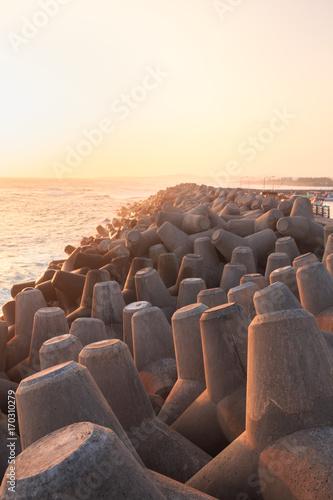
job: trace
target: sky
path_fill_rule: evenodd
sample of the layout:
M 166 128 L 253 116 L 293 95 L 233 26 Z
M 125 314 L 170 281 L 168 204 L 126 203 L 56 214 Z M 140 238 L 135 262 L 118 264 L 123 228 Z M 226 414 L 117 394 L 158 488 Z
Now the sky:
M 333 176 L 332 160 L 333 74 L 333 2 L 329 0 L 127 0 L 109 2 L 104 0 L 17 0 L 10 2 L 2 0 L 0 4 L 0 57 L 1 67 L 0 90 L 0 177 L 88 178 L 113 176 L 202 175 L 222 184 L 235 176 L 246 178 L 257 176 Z

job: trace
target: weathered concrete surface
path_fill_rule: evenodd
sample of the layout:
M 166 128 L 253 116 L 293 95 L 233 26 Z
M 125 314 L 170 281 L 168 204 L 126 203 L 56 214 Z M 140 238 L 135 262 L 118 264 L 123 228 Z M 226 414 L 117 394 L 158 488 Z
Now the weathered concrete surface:
M 67 426 L 51 433 L 37 441 L 30 446 L 17 457 L 15 466 L 16 480 L 14 498 L 21 500 L 31 500 L 36 498 L 47 500 L 73 498 L 86 498 L 90 500 L 100 498 L 125 498 L 131 500 L 139 498 L 161 500 L 165 497 L 151 479 L 149 474 L 134 458 L 115 433 L 107 428 L 87 422 L 82 422 Z M 13 499 L 13 493 L 8 490 L 8 486 L 4 480 L 1 485 L 0 494 L 2 499 Z
M 202 313 L 209 308 L 202 304 L 193 304 L 184 307 L 175 312 L 172 318 L 172 327 L 176 358 L 178 379 L 167 398 L 159 414 L 159 418 L 170 426 L 206 388 L 200 328 L 200 320 Z
M 127 346 L 119 340 L 109 340 L 86 346 L 80 354 L 80 363 L 87 367 L 122 426 L 127 433 L 142 460 L 146 466 L 158 472 L 183 482 L 187 480 L 211 459 L 208 455 L 178 434 L 163 423 L 156 417 Z

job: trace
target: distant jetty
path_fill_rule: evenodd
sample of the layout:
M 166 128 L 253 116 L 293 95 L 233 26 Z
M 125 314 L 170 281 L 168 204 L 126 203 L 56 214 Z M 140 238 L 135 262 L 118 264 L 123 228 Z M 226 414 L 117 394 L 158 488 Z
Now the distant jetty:
M 296 500 L 333 498 L 333 223 L 327 211 L 315 209 L 305 192 L 245 190 L 184 183 L 161 190 L 144 200 L 121 207 L 111 221 L 97 227 L 95 235 L 86 235 L 77 247 L 66 245 L 64 259 L 53 261 L 37 280 L 12 285 L 12 299 L 3 305 L 0 323 L 1 499 L 153 499 Z

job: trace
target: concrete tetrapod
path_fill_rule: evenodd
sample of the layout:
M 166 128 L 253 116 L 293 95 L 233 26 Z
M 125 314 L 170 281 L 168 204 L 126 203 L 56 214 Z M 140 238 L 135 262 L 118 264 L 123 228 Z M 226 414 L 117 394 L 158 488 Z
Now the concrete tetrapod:
M 6 322 L 2 321 L 0 321 L 0 373 L 1 373 L 5 372 L 6 362 L 6 351 L 8 335 L 8 328 Z
M 15 325 L 15 304 L 16 304 L 15 300 L 8 300 L 2 307 L 2 311 L 4 318 L 5 321 L 8 327 Z
M 296 275 L 300 296 L 301 305 L 315 316 L 319 325 L 322 330 L 333 331 L 333 278 L 323 264 L 319 262 L 314 262 L 298 269 Z
M 276 311 L 280 311 L 292 309 L 302 309 L 302 306 L 291 291 L 285 283 L 277 282 L 255 293 L 254 298 L 254 304 L 257 316 L 259 315 Z
M 190 235 L 193 234 L 199 233 L 208 230 L 210 227 L 210 222 L 209 218 L 208 218 L 203 215 L 190 214 L 186 214 L 183 220 L 181 229 L 186 233 Z
M 145 231 L 141 232 L 137 229 L 130 230 L 126 235 L 126 247 L 130 250 L 132 257 L 144 257 L 148 255 L 149 249 L 152 246 L 161 243 L 161 241 L 157 234 L 157 226 L 153 226 Z
M 271 486 L 267 484 L 267 478 L 262 484 L 258 479 L 262 464 L 269 463 L 269 453 L 262 453 L 264 449 L 274 449 L 270 456 L 283 461 L 284 450 L 274 446 L 280 439 L 284 443 L 295 436 L 298 432 L 306 429 L 308 450 L 312 453 L 311 440 L 314 427 L 325 436 L 325 431 L 319 428 L 333 425 L 333 371 L 332 360 L 326 346 L 324 338 L 314 317 L 303 309 L 297 309 L 269 313 L 258 316 L 253 320 L 249 328 L 248 376 L 247 388 L 246 431 L 233 442 L 188 482 L 189 485 L 223 500 L 234 498 L 242 498 L 261 499 L 263 494 L 265 499 L 283 498 L 287 500 L 309 498 L 314 498 L 318 480 L 325 492 L 326 475 L 319 476 L 316 480 L 307 476 L 306 492 L 310 492 L 309 496 L 271 495 L 264 493 L 274 489 L 273 477 Z M 291 481 L 294 489 L 302 488 L 303 476 L 298 476 L 293 473 Z M 326 460 L 324 470 L 330 465 L 332 458 L 326 456 L 324 449 L 320 456 Z M 297 471 L 297 463 L 289 460 L 286 464 L 287 469 Z M 288 473 L 279 467 L 277 474 L 281 474 L 283 480 Z M 261 453 L 262 459 L 259 470 L 259 458 Z M 260 485 L 264 486 L 261 492 Z
M 326 262 L 326 267 L 332 277 L 333 275 L 333 254 L 331 254 L 327 257 Z
M 168 222 L 172 224 L 186 233 L 191 234 L 195 233 L 209 229 L 210 223 L 208 218 L 203 215 L 186 213 L 174 212 L 169 212 L 162 211 L 158 212 L 156 222 L 159 228 L 164 222 Z
M 14 284 L 11 288 L 11 295 L 13 299 L 15 299 L 17 295 L 17 294 L 26 289 L 30 289 L 34 288 L 35 284 L 35 281 L 30 281 L 21 283 Z
M 185 255 L 193 252 L 193 248 L 195 239 L 206 236 L 211 236 L 214 231 L 212 230 L 204 231 L 190 235 L 190 236 L 169 222 L 165 221 L 158 229 L 157 233 L 163 243 L 169 252 L 175 253 L 180 263 Z
M 95 270 L 91 270 L 87 273 L 81 300 L 80 307 L 68 315 L 67 316 L 67 320 L 70 326 L 75 319 L 82 317 L 90 317 L 91 315 L 92 304 L 93 296 L 93 290 L 96 283 L 109 281 L 110 277 L 109 273 L 105 270 L 93 269 Z
M 86 346 L 82 351 L 79 358 L 81 364 L 87 367 L 122 426 L 127 433 L 135 448 L 146 466 L 169 477 L 184 482 L 189 478 L 211 459 L 207 454 L 170 429 L 156 417 L 126 344 L 118 340 L 110 340 Z
M 153 482 L 148 472 L 136 461 L 114 431 L 104 427 L 88 422 L 72 424 L 51 433 L 40 439 L 30 446 L 16 458 L 16 465 L 15 498 L 19 500 L 29 500 L 35 498 L 50 500 L 57 498 L 67 499 L 82 498 L 89 500 L 100 498 L 125 498 L 131 500 L 141 499 L 145 500 L 166 498 Z M 5 480 L 1 484 L 0 495 L 3 500 L 13 498 L 13 493 L 9 490 Z
M 56 336 L 69 333 L 69 330 L 65 315 L 62 309 L 55 307 L 51 307 L 47 308 L 43 308 L 35 313 L 30 352 L 29 357 L 30 365 L 33 370 L 37 371 L 41 369 L 39 357 L 39 351 L 45 341 Z
M 21 451 L 19 437 L 15 431 L 15 426 L 11 427 L 12 423 L 8 421 L 7 415 L 0 412 L 0 479 L 4 481 L 5 486 L 12 498 L 13 498 L 13 492 L 12 487 L 15 486 L 15 461 L 16 457 Z M 8 399 L 13 398 L 11 402 L 14 402 L 14 396 L 10 393 L 6 393 L 7 404 L 8 406 Z M 12 466 L 12 469 L 8 466 L 9 462 Z M 8 429 L 12 429 L 10 435 Z M 14 463 L 10 461 L 14 459 Z M 7 470 L 7 474 L 4 476 Z M 9 439 L 11 436 L 12 440 Z
M 245 214 L 251 211 L 246 207 L 247 206 L 241 205 L 239 211 L 241 215 Z M 240 202 L 236 202 L 240 204 L 241 202 L 242 204 L 241 200 Z
M 35 286 L 36 286 L 44 282 L 51 281 L 56 271 L 54 270 L 56 269 L 47 269 L 35 282 Z
M 289 256 L 291 264 L 295 258 L 300 256 L 300 253 L 295 241 L 292 237 L 288 236 L 280 238 L 276 241 L 275 248 L 275 252 L 279 253 L 280 252 L 285 253 Z
M 326 246 L 328 241 L 329 235 L 333 233 L 333 223 L 329 223 L 325 225 L 324 230 L 324 236 L 325 248 Z
M 207 495 L 186 485 L 167 477 L 157 473 L 153 471 L 148 471 L 150 477 L 153 482 L 165 496 L 166 499 L 173 500 L 215 500 L 209 495 Z
M 12 325 L 8 327 L 8 332 L 7 343 L 14 338 L 15 334 L 15 324 Z
M 266 262 L 267 255 L 271 252 L 275 245 L 276 239 L 277 239 L 272 229 L 267 229 L 253 234 L 244 238 L 231 233 L 222 229 L 219 229 L 212 234 L 212 242 L 220 253 L 229 261 L 231 260 L 233 250 L 237 247 L 242 246 L 246 246 L 251 248 L 255 257 L 259 263 Z
M 244 264 L 226 264 L 223 270 L 222 278 L 221 279 L 220 288 L 224 290 L 227 295 L 229 290 L 239 285 L 241 279 L 247 272 L 246 268 Z
M 60 291 L 65 295 L 68 302 L 75 305 L 75 301 L 80 298 L 83 292 L 86 277 L 85 275 L 77 274 L 72 272 L 60 271 L 56 271 L 52 279 L 52 284 L 54 288 Z
M 240 216 L 241 217 L 234 218 L 228 221 L 226 227 L 222 227 L 222 229 L 225 229 L 230 232 L 241 237 L 245 237 L 250 235 L 255 232 L 255 219 L 253 218 L 244 217 Z
M 253 273 L 255 274 L 246 274 L 241 278 L 240 283 L 242 285 L 246 283 L 251 282 L 255 283 L 259 288 L 260 289 L 262 289 L 269 285 L 268 284 L 268 283 L 264 276 L 258 273 Z
M 179 309 L 175 312 L 172 318 L 172 327 L 176 358 L 178 378 L 158 415 L 158 418 L 170 426 L 206 388 L 200 328 L 199 320 L 204 311 L 209 308 L 203 304 L 192 304 Z
M 179 292 L 177 300 L 177 310 L 191 304 L 197 303 L 197 297 L 200 292 L 206 289 L 206 285 L 204 281 L 200 278 L 188 278 L 182 280 L 179 287 Z
M 333 234 L 331 233 L 328 237 L 325 247 L 325 249 L 322 261 L 325 264 L 328 257 L 330 255 L 333 253 Z
M 107 338 L 114 338 L 123 339 L 123 310 L 125 306 L 125 302 L 119 285 L 116 281 L 107 281 L 109 282 L 97 283 L 94 285 L 92 307 L 91 317 L 102 320 L 105 323 Z
M 249 282 L 230 289 L 228 293 L 228 302 L 231 303 L 235 302 L 245 308 L 251 320 L 255 317 L 256 314 L 253 299 L 255 292 L 259 291 L 259 287 L 253 282 Z
M 194 254 L 186 254 L 183 258 L 180 267 L 175 285 L 173 287 L 169 288 L 169 292 L 173 295 L 178 295 L 179 291 L 180 284 L 184 279 L 191 278 L 204 278 L 205 273 L 204 272 L 204 264 L 203 257 L 200 255 Z
M 295 296 L 298 301 L 299 299 L 299 294 L 296 276 L 296 269 L 291 266 L 287 266 L 276 270 L 270 273 L 270 284 L 274 283 L 279 282 L 285 283 Z
M 270 273 L 277 269 L 288 266 L 291 264 L 289 256 L 285 253 L 280 252 L 278 253 L 271 253 L 268 257 L 265 272 L 265 279 L 269 282 Z
M 219 216 L 217 212 L 212 210 L 208 210 L 208 215 L 210 222 L 210 227 L 217 229 L 221 228 L 225 229 L 227 228 L 227 224 L 225 220 L 221 217 Z
M 257 232 L 267 229 L 271 229 L 275 232 L 278 220 L 284 217 L 283 213 L 279 210 L 275 208 L 268 211 L 254 220 L 254 231 Z
M 46 307 L 46 302 L 41 293 L 37 290 L 30 290 L 18 293 L 15 299 L 16 304 L 15 335 L 7 344 L 6 365 L 6 372 L 23 360 L 29 355 L 34 318 L 35 312 L 42 308 Z
M 157 266 L 157 271 L 161 279 L 167 288 L 173 287 L 176 283 L 179 270 L 179 263 L 177 258 L 174 253 L 164 253 L 159 256 Z
M 254 210 L 250 210 L 246 212 L 243 212 L 241 216 L 237 217 L 240 219 L 246 219 L 251 220 L 249 219 L 255 220 L 259 217 L 264 214 L 263 210 L 259 208 L 259 209 Z M 234 221 L 235 220 L 237 216 L 233 216 Z M 229 218 L 231 217 L 230 215 Z
M 284 431 L 281 417 L 281 435 L 260 454 L 259 475 L 260 479 L 266 477 L 273 476 L 273 481 L 262 482 L 264 499 L 285 498 L 289 500 L 294 499 L 315 498 L 320 491 L 320 498 L 331 498 L 333 491 L 332 457 L 329 451 L 333 443 L 333 420 L 332 416 L 333 402 L 333 373 L 332 358 L 325 352 L 322 338 L 318 327 L 313 320 L 312 331 L 308 327 L 307 336 L 303 339 L 304 329 L 297 332 L 301 338 L 293 344 L 290 357 L 302 344 L 303 350 L 299 355 L 299 366 L 303 368 L 303 373 L 298 375 L 299 383 L 298 387 L 297 398 L 295 398 L 293 382 L 289 378 L 288 393 L 283 398 L 285 413 L 283 417 L 288 419 L 288 426 Z M 256 330 L 256 335 L 261 333 L 259 324 Z M 281 402 L 273 397 L 272 401 Z M 297 408 L 301 415 L 297 416 Z M 319 345 L 315 346 L 317 339 Z
M 179 261 L 188 253 L 192 253 L 192 247 L 187 234 L 168 221 L 166 221 L 158 229 L 157 233 L 165 247 L 166 247 L 168 251 L 174 253 L 177 257 Z
M 239 213 L 239 207 L 234 203 L 227 203 L 224 207 L 220 213 L 221 217 L 223 215 L 238 215 Z
M 135 279 L 134 279 L 136 272 L 141 269 L 149 267 L 153 267 L 153 262 L 151 259 L 140 257 L 135 257 L 132 261 L 122 293 L 126 304 L 128 304 L 137 300 L 135 284 Z
M 35 289 L 40 290 L 43 295 L 46 302 L 48 303 L 52 302 L 57 301 L 57 293 L 55 289 L 52 285 L 51 279 L 47 281 L 43 282 L 38 285 L 35 286 Z
M 264 214 L 264 211 L 260 208 L 258 209 L 252 210 L 252 209 L 242 214 L 242 216 L 243 218 L 256 220 L 259 217 Z
M 252 249 L 248 247 L 237 247 L 233 250 L 230 264 L 241 264 L 245 265 L 246 269 L 246 274 L 250 274 L 255 273 L 257 272 L 257 268 L 254 257 Z
M 228 192 L 227 197 L 226 195 L 227 200 L 234 201 L 238 193 L 238 190 L 236 189 L 234 190 L 228 190 Z
M 78 361 L 78 357 L 83 347 L 78 338 L 69 334 L 65 334 L 50 339 L 44 342 L 39 351 L 41 370 L 43 370 L 62 363 L 70 361 Z
M 328 352 L 324 338 L 313 316 L 302 308 L 275 312 L 258 316 L 250 325 L 249 336 L 248 409 L 246 426 L 249 439 L 259 450 L 284 436 L 303 429 L 333 424 L 333 369 L 332 360 Z M 271 350 L 266 350 L 269 344 Z
M 104 266 L 112 263 L 113 259 L 124 257 L 126 258 L 130 258 L 131 254 L 130 250 L 123 245 L 121 244 L 109 249 L 107 252 L 100 252 L 104 254 L 102 258 L 102 265 Z M 101 248 L 100 248 L 103 243 L 107 243 L 107 241 L 103 242 L 103 240 L 99 246 L 99 250 L 101 251 Z
M 247 206 L 248 209 L 251 209 L 251 206 L 256 196 L 254 192 L 246 194 L 243 201 L 243 205 Z
M 207 209 L 206 215 L 209 219 L 210 223 L 210 227 L 215 228 L 224 228 L 226 227 L 226 223 L 224 219 L 217 214 L 221 211 L 222 205 L 218 206 L 212 207 L 210 209 L 206 207 Z
M 200 303 L 204 304 L 210 308 L 211 308 L 222 305 L 228 302 L 226 294 L 224 290 L 223 290 L 219 287 L 215 288 L 214 288 L 203 290 L 198 294 L 197 298 L 197 302 Z
M 208 288 L 218 287 L 220 282 L 224 265 L 220 260 L 218 256 L 215 248 L 211 242 L 211 239 L 206 237 L 197 238 L 194 242 L 194 254 L 202 256 L 203 262 L 203 276 L 194 276 L 197 277 L 202 277 L 204 280 Z M 191 277 L 190 275 L 185 277 Z
M 308 218 L 314 220 L 314 217 L 311 200 L 305 197 L 299 196 L 294 201 L 290 215 L 291 217 L 300 216 Z
M 104 324 L 101 320 L 94 318 L 77 318 L 72 324 L 70 330 L 70 334 L 77 337 L 80 341 L 83 346 L 95 342 L 107 339 L 106 333 L 106 329 Z
M 8 371 L 8 375 L 11 380 L 19 383 L 22 379 L 35 373 L 41 369 L 40 366 L 39 351 L 45 341 L 58 335 L 62 335 L 68 333 L 69 331 L 68 325 L 64 311 L 58 307 L 45 307 L 40 309 L 35 313 L 33 327 L 29 356 Z
M 229 432 L 230 428 L 241 428 L 241 433 L 244 428 L 245 422 L 245 401 L 247 342 L 247 331 L 250 320 L 244 308 L 236 304 L 228 304 L 207 310 L 203 313 L 200 322 L 206 382 L 207 388 L 172 425 L 172 427 L 211 455 L 215 455 L 228 444 L 228 437 L 224 434 Z M 239 393 L 235 399 L 233 408 L 228 408 L 228 412 L 223 412 L 223 405 L 217 410 L 217 405 L 235 392 Z M 224 433 L 219 427 L 223 423 Z M 232 410 L 237 409 L 237 414 Z M 238 411 L 242 407 L 244 411 Z
M 324 230 L 322 226 L 313 220 L 302 216 L 296 216 L 292 217 L 285 217 L 280 219 L 277 224 L 277 229 L 281 235 L 293 237 L 297 243 L 302 245 L 309 250 L 318 247 L 324 248 Z
M 8 407 L 9 407 L 9 401 L 8 395 L 11 394 L 13 395 L 19 385 L 15 382 L 11 381 L 7 378 L 4 377 L 4 374 L 1 374 L 0 383 L 0 410 L 2 413 L 7 415 L 9 411 Z M 8 392 L 8 391 L 12 391 L 13 392 Z
M 129 304 L 124 307 L 123 312 L 123 340 L 127 345 L 132 356 L 133 356 L 133 347 L 132 324 L 132 316 L 137 312 L 147 308 L 151 307 L 150 303 L 146 301 L 140 301 L 134 302 Z
M 83 267 L 87 267 L 90 269 L 99 269 L 103 264 L 102 255 L 97 251 L 98 247 L 97 243 L 94 249 L 91 245 L 87 246 L 80 247 L 80 252 L 75 256 L 74 263 L 74 269 L 79 269 Z
M 105 240 L 108 244 L 108 251 L 110 251 L 120 245 L 125 246 L 126 241 L 125 237 L 118 237 L 120 238 Z M 124 231 L 123 236 L 126 236 L 126 231 Z
M 332 457 L 331 452 L 333 445 L 333 426 L 302 430 L 283 437 L 261 453 L 259 465 L 259 479 L 264 500 L 284 499 L 289 500 L 310 500 L 314 498 L 327 499 L 332 498 L 333 490 Z
M 270 197 L 266 197 L 262 200 L 261 207 L 264 212 L 265 212 L 269 211 L 277 207 L 279 203 L 275 198 Z
M 148 267 L 150 268 L 145 268 L 138 271 L 135 276 L 135 283 L 137 299 L 139 301 L 146 301 L 159 308 L 162 310 L 168 320 L 172 320 L 170 319 L 176 308 L 175 299 L 170 294 L 168 290 L 165 286 L 159 275 L 155 269 Z
M 154 268 L 157 269 L 159 256 L 163 254 L 167 253 L 167 251 L 164 245 L 160 243 L 159 244 L 153 245 L 149 248 L 149 258 L 152 260 Z
M 295 258 L 293 262 L 293 266 L 296 270 L 296 272 L 299 268 L 314 262 L 318 262 L 318 260 L 316 256 L 312 253 L 308 252 L 310 253 L 303 254 Z
M 136 366 L 147 393 L 152 394 L 158 394 L 165 399 L 171 390 L 177 379 L 177 371 L 172 333 L 172 330 L 161 309 L 157 307 L 149 307 L 135 313 L 132 317 L 132 329 L 134 360 Z
M 124 287 L 130 268 L 130 262 L 128 257 L 117 257 L 113 259 L 111 263 L 101 268 L 101 270 L 107 270 L 109 274 L 111 281 L 114 280 L 118 282 L 122 287 Z
M 74 265 L 76 257 L 77 254 L 81 251 L 80 247 L 76 247 L 78 248 L 74 248 L 68 257 L 63 263 L 61 267 L 61 270 L 67 272 L 71 272 L 75 269 Z
M 212 242 L 223 257 L 230 263 L 232 257 L 232 253 L 235 248 L 240 246 L 244 246 L 244 238 L 234 234 L 222 229 L 217 229 L 213 234 L 211 240 Z
M 164 253 L 159 256 L 158 260 L 157 271 L 163 282 L 167 288 L 174 286 L 177 280 L 179 269 L 179 263 L 177 258 L 175 254 L 171 253 Z
M 16 392 L 16 399 L 22 449 L 23 450 L 39 439 L 56 430 L 73 423 L 86 421 L 107 427 L 114 431 L 137 460 L 142 463 L 133 446 L 87 368 L 73 361 L 57 365 L 22 380 Z
M 283 212 L 284 216 L 289 216 L 291 212 L 295 199 L 296 198 L 288 198 L 290 199 L 285 199 L 280 201 L 278 207 L 279 210 Z

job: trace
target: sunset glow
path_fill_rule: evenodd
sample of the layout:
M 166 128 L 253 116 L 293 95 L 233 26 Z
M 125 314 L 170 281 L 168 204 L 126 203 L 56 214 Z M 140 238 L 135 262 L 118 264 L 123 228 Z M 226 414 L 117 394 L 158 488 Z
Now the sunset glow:
M 35 177 L 63 177 L 146 176 L 185 173 L 214 176 L 235 162 L 244 176 L 281 175 L 304 176 L 331 175 L 331 134 L 333 110 L 332 86 L 333 69 L 330 63 L 333 46 L 332 22 L 333 6 L 329 0 L 301 1 L 248 0 L 233 2 L 191 0 L 167 2 L 159 0 L 104 2 L 45 0 L 20 0 L 2 5 L 1 143 L 2 158 L 0 176 Z M 291 118 L 271 126 L 277 111 Z

